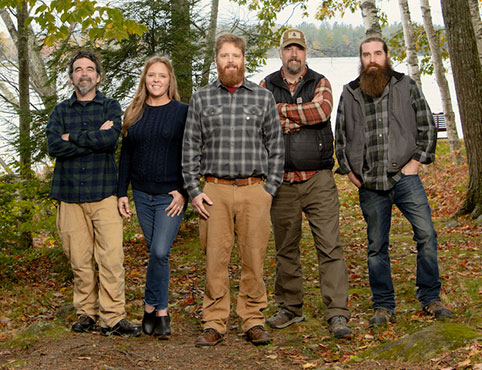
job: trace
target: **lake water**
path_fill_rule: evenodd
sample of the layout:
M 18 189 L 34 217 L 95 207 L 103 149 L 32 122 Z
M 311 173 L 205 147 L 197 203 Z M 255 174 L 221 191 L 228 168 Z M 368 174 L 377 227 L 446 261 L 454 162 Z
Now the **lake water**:
M 347 57 L 345 58 L 311 58 L 307 60 L 309 67 L 317 72 L 326 76 L 332 85 L 332 89 L 334 102 L 332 115 L 331 117 L 333 127 L 336 116 L 336 111 L 343 86 L 354 79 L 358 77 L 359 61 L 359 57 Z M 433 113 L 438 113 L 443 112 L 443 108 L 439 89 L 434 75 L 422 75 L 422 89 L 426 99 Z M 252 81 L 258 83 L 268 74 L 277 70 L 281 67 L 281 60 L 278 58 L 268 58 L 266 65 L 257 72 L 248 76 Z M 456 118 L 457 131 L 460 138 L 463 136 L 460 121 L 452 73 L 450 72 L 446 74 L 451 95 L 453 108 Z M 407 74 L 408 73 L 406 64 L 394 64 L 393 68 L 397 71 Z M 439 137 L 446 137 L 446 132 L 439 133 Z

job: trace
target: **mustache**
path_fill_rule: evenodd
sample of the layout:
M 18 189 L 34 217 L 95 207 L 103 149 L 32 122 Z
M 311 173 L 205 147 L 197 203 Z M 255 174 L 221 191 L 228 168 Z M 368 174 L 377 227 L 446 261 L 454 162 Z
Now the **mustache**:
M 370 63 L 367 65 L 366 65 L 365 69 L 367 69 L 373 67 L 381 68 L 384 67 L 374 62 L 372 62 Z
M 288 59 L 288 63 L 292 61 L 300 62 L 300 60 L 296 57 L 292 57 Z
M 81 77 L 79 80 L 79 82 L 85 82 L 83 81 L 92 82 L 91 78 L 89 77 Z
M 233 68 L 238 69 L 238 66 L 236 64 L 232 63 L 229 63 L 222 69 L 227 70 L 229 68 Z

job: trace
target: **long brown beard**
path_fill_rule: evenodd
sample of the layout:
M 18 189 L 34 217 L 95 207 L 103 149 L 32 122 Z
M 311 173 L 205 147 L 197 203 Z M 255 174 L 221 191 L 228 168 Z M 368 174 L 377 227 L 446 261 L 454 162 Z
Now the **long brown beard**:
M 226 65 L 222 70 L 218 65 L 217 67 L 219 80 L 226 86 L 236 86 L 240 84 L 243 80 L 245 71 L 245 67 L 244 64 L 240 64 L 237 69 L 233 71 L 231 70 L 227 71 L 229 70 L 226 69 L 232 65 Z
M 382 95 L 385 88 L 388 82 L 392 75 L 393 70 L 389 61 L 388 58 L 383 66 L 373 63 L 366 66 L 361 65 L 360 70 L 360 87 L 363 92 L 367 95 L 374 98 Z M 372 67 L 378 67 L 376 68 L 370 68 Z

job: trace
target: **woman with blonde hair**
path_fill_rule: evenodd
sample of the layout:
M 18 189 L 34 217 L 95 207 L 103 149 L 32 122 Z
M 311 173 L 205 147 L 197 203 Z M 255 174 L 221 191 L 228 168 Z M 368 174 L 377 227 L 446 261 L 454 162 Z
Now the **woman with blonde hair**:
M 170 265 L 169 256 L 173 241 L 178 232 L 186 206 L 186 195 L 184 191 L 181 169 L 181 147 L 188 105 L 180 102 L 173 66 L 165 56 L 153 56 L 147 60 L 143 69 L 135 97 L 126 110 L 122 130 L 123 136 L 119 168 L 118 201 L 119 213 L 129 219 L 132 213 L 129 207 L 127 194 L 129 183 L 132 187 L 133 196 L 140 225 L 144 234 L 149 254 L 149 261 L 147 266 L 142 329 L 145 334 L 158 336 L 162 339 L 167 339 L 171 333 L 168 306 Z

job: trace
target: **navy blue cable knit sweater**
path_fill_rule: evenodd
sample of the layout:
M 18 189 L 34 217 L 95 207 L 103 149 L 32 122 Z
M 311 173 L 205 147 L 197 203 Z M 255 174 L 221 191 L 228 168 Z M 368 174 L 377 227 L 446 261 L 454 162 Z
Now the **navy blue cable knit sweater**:
M 152 106 L 146 105 L 142 118 L 128 129 L 128 135 L 123 138 L 120 158 L 119 169 L 118 197 L 127 196 L 128 187 L 131 182 L 133 189 L 153 195 L 166 194 L 174 189 L 186 196 L 183 185 L 181 162 L 183 133 L 188 109 L 188 105 L 171 99 L 168 104 L 161 106 Z

